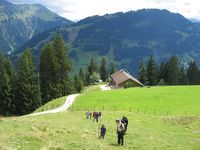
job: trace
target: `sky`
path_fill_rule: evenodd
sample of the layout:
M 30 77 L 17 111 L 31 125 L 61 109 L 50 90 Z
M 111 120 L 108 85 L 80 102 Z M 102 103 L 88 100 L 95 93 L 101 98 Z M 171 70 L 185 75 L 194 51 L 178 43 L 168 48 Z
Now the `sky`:
M 186 17 L 186 18 L 190 18 L 200 20 L 200 0 L 7 0 L 13 3 L 34 3 L 41 4 L 45 6 L 49 9 L 58 14 L 64 17 L 73 21 L 76 21 L 85 18 L 89 16 L 97 15 L 101 15 L 113 13 L 118 12 L 126 12 L 132 10 L 136 10 L 146 8 L 151 8 L 166 9 L 172 12 L 179 13 Z

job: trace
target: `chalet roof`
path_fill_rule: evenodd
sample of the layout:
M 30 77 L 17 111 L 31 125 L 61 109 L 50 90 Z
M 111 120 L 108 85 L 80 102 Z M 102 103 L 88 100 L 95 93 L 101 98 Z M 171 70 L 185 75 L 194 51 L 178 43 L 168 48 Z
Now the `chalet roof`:
M 119 85 L 124 82 L 130 79 L 131 80 L 139 84 L 139 85 L 143 86 L 143 84 L 135 78 L 128 73 L 122 70 L 118 71 L 115 73 L 111 75 L 111 78 L 114 80 L 115 84 Z

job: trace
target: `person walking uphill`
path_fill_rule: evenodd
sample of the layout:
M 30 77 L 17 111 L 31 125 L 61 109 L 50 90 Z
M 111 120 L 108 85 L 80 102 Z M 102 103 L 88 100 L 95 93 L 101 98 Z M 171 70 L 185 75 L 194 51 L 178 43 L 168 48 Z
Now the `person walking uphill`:
M 116 120 L 117 125 L 117 129 L 118 141 L 119 146 L 120 144 L 123 145 L 124 145 L 124 137 L 125 127 L 123 123 L 119 120 Z
M 100 131 L 100 137 L 98 137 L 104 139 L 104 137 L 106 133 L 106 129 L 104 124 L 102 124 Z

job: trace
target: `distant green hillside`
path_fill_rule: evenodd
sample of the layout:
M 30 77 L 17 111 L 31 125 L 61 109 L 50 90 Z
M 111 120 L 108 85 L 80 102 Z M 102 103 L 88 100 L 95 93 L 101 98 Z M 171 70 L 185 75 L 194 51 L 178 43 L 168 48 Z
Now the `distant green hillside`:
M 72 22 L 52 12 L 43 6 L 38 4 L 13 4 L 8 2 L 4 0 L 0 0 L 0 33 L 1 31 L 0 38 L 0 51 L 6 53 L 10 53 L 24 44 L 34 36 L 42 32 L 47 31 L 54 28 L 58 26 L 68 25 L 72 24 Z
M 194 60 L 200 62 L 199 56 L 200 44 L 199 46 L 200 32 L 198 27 L 194 24 L 179 14 L 173 13 L 166 10 L 150 9 L 142 9 L 144 10 L 132 11 L 125 13 L 118 13 L 101 16 L 95 16 L 86 18 L 76 23 L 69 27 L 63 27 L 38 35 L 28 42 L 18 50 L 18 54 L 27 47 L 32 48 L 37 59 L 39 56 L 40 50 L 44 43 L 52 39 L 56 33 L 60 33 L 64 37 L 65 41 L 69 43 L 71 47 L 70 57 L 74 59 L 74 66 L 83 66 L 88 63 L 91 57 L 95 57 L 99 61 L 99 57 L 106 56 L 111 61 L 115 61 L 118 67 L 127 69 L 130 72 L 135 74 L 137 73 L 139 60 L 144 57 L 145 61 L 149 55 L 153 54 L 157 62 L 165 61 L 173 54 L 181 58 L 181 62 L 186 68 L 188 61 Z

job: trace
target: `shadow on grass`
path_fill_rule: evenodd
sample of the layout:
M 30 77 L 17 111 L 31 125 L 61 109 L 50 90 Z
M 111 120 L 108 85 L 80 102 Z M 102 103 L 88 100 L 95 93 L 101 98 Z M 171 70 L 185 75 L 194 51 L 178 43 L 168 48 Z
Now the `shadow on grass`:
M 113 146 L 119 147 L 120 145 L 116 143 L 112 143 L 108 145 Z

